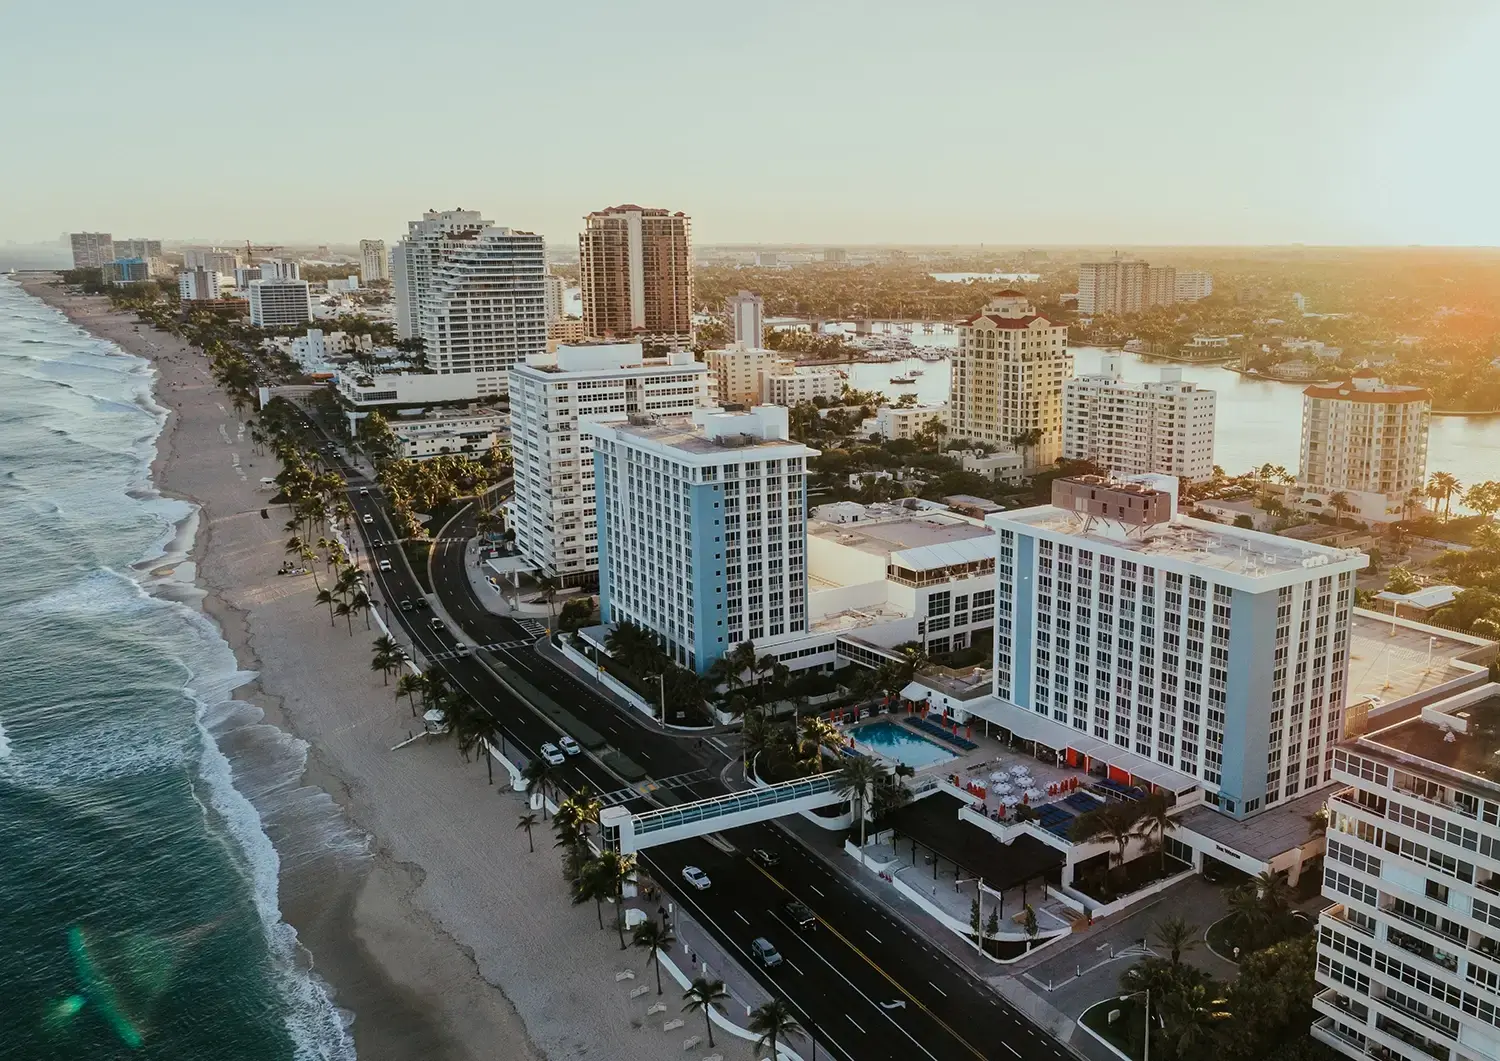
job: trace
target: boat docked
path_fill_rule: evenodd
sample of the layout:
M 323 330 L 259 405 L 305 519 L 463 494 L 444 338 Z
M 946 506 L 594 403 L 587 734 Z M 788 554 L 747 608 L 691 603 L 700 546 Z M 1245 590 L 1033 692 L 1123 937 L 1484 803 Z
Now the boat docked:
M 888 381 L 892 384 L 901 385 L 915 385 L 916 380 L 908 376 L 906 377 L 893 377 Z

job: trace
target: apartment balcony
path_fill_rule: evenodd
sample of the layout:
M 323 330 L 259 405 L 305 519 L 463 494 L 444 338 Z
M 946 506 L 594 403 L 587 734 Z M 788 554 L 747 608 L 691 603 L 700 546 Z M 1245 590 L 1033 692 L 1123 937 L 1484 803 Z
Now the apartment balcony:
M 1322 916 L 1327 918 L 1331 922 L 1331 926 L 1340 929 L 1352 931 L 1373 939 L 1375 935 L 1373 928 L 1354 920 L 1350 918 L 1348 908 L 1342 904 L 1322 910 Z
M 1402 1061 L 1409 1056 L 1410 1048 L 1442 1061 L 1450 1061 L 1451 1049 L 1444 1044 L 1430 1039 L 1413 1029 L 1382 1013 L 1378 1013 L 1375 1025 L 1369 1029 L 1372 1056 L 1383 1060 Z
M 1457 1041 L 1459 1033 L 1459 1021 L 1434 1010 L 1426 1014 L 1410 1008 L 1388 995 L 1382 995 L 1375 998 L 1380 1006 L 1387 1008 L 1400 1015 L 1403 1020 L 1409 1019 L 1449 1039 Z
M 1420 959 L 1451 974 L 1457 974 L 1459 966 L 1458 957 L 1424 940 L 1410 935 L 1393 927 L 1387 927 L 1387 942 Z
M 1313 1023 L 1310 1030 L 1313 1037 L 1342 1052 L 1363 1056 L 1366 1052 L 1367 1043 L 1364 1038 L 1349 1034 L 1340 1029 L 1337 1020 L 1331 1016 L 1326 1016 Z
M 1381 907 L 1381 916 L 1403 923 L 1444 941 L 1464 948 L 1468 947 L 1468 931 L 1460 926 L 1461 935 L 1455 934 L 1422 920 L 1415 918 L 1392 907 Z M 1437 947 L 1429 941 L 1423 941 L 1428 947 Z

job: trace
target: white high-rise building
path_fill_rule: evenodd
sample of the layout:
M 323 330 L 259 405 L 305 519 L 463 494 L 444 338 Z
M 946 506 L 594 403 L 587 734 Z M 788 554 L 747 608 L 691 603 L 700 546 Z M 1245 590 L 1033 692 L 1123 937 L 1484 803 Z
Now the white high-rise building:
M 566 283 L 564 278 L 548 271 L 544 277 L 544 301 L 547 324 L 561 320 L 565 316 L 566 294 Z
M 277 279 L 284 280 L 301 280 L 300 262 L 295 260 L 277 258 L 261 259 L 257 264 L 261 271 L 261 278 L 267 280 Z
M 1355 573 L 1369 562 L 1363 554 L 1181 516 L 1176 511 L 1176 478 L 1146 475 L 1125 483 L 1085 476 L 1055 481 L 1052 504 L 991 515 L 985 520 L 998 534 L 994 695 L 1002 707 L 986 716 L 1050 748 L 1062 749 L 1087 736 L 1201 783 L 1210 803 L 1239 818 L 1328 783 L 1345 708 Z
M 1216 393 L 1183 381 L 1181 368 L 1162 368 L 1159 382 L 1132 383 L 1123 379 L 1120 356 L 1104 356 L 1099 373 L 1070 378 L 1064 386 L 1063 458 L 1071 460 L 1087 460 L 1116 475 L 1169 474 L 1191 481 L 1208 480 L 1213 474 Z
M 725 307 L 731 323 L 733 342 L 749 348 L 762 347 L 764 327 L 764 302 L 761 296 L 744 290 L 726 300 Z
M 444 242 L 450 237 L 463 238 L 490 226 L 491 222 L 482 218 L 479 212 L 459 209 L 446 211 L 426 211 L 420 221 L 409 222 L 407 238 L 396 244 L 391 255 L 391 264 L 398 335 L 405 340 L 419 335 L 422 302 L 426 295 L 436 263 L 441 260 Z
M 273 278 L 252 281 L 249 285 L 249 308 L 251 324 L 262 327 L 280 327 L 304 324 L 313 319 L 312 306 L 308 282 L 299 279 Z
M 1333 902 L 1319 914 L 1313 1037 L 1352 1058 L 1483 1059 L 1500 1057 L 1500 785 L 1494 763 L 1500 754 L 1500 687 L 1490 683 L 1424 707 L 1418 716 L 1376 728 L 1333 749 L 1331 767 L 1338 789 L 1327 803 L 1323 895 Z
M 360 273 L 361 281 L 366 284 L 390 280 L 390 264 L 386 246 L 384 240 L 374 239 L 365 239 L 360 241 Z
M 949 409 L 951 438 L 1014 446 L 1023 453 L 1028 469 L 1046 468 L 1062 455 L 1063 383 L 1072 373 L 1072 358 L 1067 345 L 1067 327 L 1056 325 L 1038 314 L 1023 293 L 1007 289 L 994 298 L 982 312 L 960 323 L 958 346 L 953 355 Z
M 700 673 L 740 642 L 750 638 L 759 647 L 808 632 L 807 577 L 806 460 L 818 453 L 789 439 L 787 409 L 758 406 L 747 412 L 695 411 L 690 418 L 615 417 L 592 424 L 596 467 L 601 615 L 605 623 L 634 622 L 656 633 L 674 661 Z
M 708 366 L 695 361 L 690 351 L 675 351 L 666 356 L 646 358 L 639 343 L 560 346 L 554 354 L 533 356 L 511 369 L 509 382 L 515 491 L 510 507 L 516 544 L 531 565 L 569 585 L 589 582 L 599 566 L 590 418 L 616 414 L 682 415 L 709 403 Z
M 110 233 L 97 233 L 84 232 L 70 234 L 70 239 L 74 269 L 100 268 L 115 259 L 114 242 Z
M 218 271 L 199 267 L 184 270 L 177 275 L 180 301 L 211 301 L 220 299 L 223 281 L 222 275 Z
M 441 375 L 474 375 L 477 394 L 482 398 L 505 393 L 508 370 L 530 356 L 547 352 L 547 323 L 545 313 L 545 256 L 542 236 L 493 225 L 474 211 L 425 212 L 422 220 L 409 223 L 408 238 L 397 245 L 392 257 L 399 335 L 423 339 L 428 368 Z
M 1415 493 L 1425 485 L 1431 393 L 1421 387 L 1385 385 L 1376 372 L 1362 370 L 1343 383 L 1313 384 L 1305 389 L 1298 484 L 1304 505 L 1314 501 L 1320 510 L 1330 510 L 1336 494 L 1344 494 L 1344 511 L 1366 521 L 1391 522 L 1406 518 Z
M 763 377 L 782 359 L 782 355 L 774 351 L 735 344 L 727 348 L 708 351 L 705 358 L 711 374 L 711 392 L 715 402 L 725 405 L 751 406 L 760 402 L 763 391 Z
M 1207 297 L 1213 293 L 1213 282 L 1212 275 L 1204 271 L 1177 271 L 1175 281 L 1175 297 L 1177 302 L 1193 302 Z
M 229 277 L 240 263 L 237 253 L 214 247 L 189 247 L 183 249 L 184 269 L 202 268 L 216 271 Z

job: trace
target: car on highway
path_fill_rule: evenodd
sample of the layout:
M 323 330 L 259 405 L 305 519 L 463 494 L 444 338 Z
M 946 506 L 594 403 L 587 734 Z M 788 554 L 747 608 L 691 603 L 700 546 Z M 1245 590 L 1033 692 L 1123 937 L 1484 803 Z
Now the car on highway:
M 415 598 L 414 604 L 417 609 L 427 609 L 431 607 L 430 602 L 424 597 Z
M 752 850 L 751 854 L 754 860 L 762 866 L 769 868 L 775 867 L 779 865 L 779 857 L 773 852 L 761 848 L 757 848 Z
M 369 496 L 369 488 L 360 488 L 359 492 L 359 496 L 365 497 Z
M 800 931 L 807 931 L 816 927 L 817 919 L 810 908 L 798 901 L 788 901 L 783 908 L 783 912 L 787 920 Z
M 555 766 L 563 765 L 566 762 L 565 757 L 555 744 L 549 742 L 541 745 L 539 752 L 540 756 L 549 764 Z
M 388 559 L 381 559 L 378 564 L 379 571 L 392 571 L 392 566 L 391 561 Z
M 681 873 L 684 880 L 697 890 L 706 890 L 710 887 L 711 881 L 707 874 L 700 867 L 689 865 L 684 867 Z
M 570 736 L 565 735 L 559 739 L 558 744 L 567 755 L 572 756 L 577 755 L 581 753 L 581 748 L 577 742 Z
M 437 616 L 433 616 L 430 620 L 430 628 L 436 631 L 441 631 L 446 630 L 442 619 Z
M 404 612 L 410 612 L 413 608 L 413 602 L 409 599 L 402 599 L 399 604 L 399 609 Z
M 361 518 L 362 523 L 368 525 L 373 524 L 374 520 L 372 514 L 364 514 Z
M 453 651 L 457 656 L 464 657 L 470 655 L 470 651 L 469 647 L 461 642 L 455 641 L 453 644 Z
M 758 937 L 751 942 L 751 949 L 757 961 L 765 968 L 773 968 L 782 964 L 783 959 L 779 952 L 769 940 L 764 937 Z

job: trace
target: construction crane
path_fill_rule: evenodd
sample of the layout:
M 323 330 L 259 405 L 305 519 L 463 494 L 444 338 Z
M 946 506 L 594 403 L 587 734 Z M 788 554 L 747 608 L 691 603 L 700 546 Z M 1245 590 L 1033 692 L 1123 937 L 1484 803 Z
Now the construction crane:
M 283 245 L 253 246 L 248 239 L 245 245 L 247 266 L 254 266 L 256 252 L 268 252 L 285 250 Z

